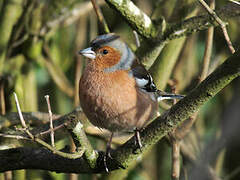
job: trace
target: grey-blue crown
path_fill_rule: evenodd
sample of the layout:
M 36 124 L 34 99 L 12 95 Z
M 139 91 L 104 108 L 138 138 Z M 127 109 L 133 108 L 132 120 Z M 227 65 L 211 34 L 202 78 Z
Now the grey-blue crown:
M 99 36 L 95 39 L 92 41 L 91 40 L 90 46 L 94 48 L 97 48 L 104 44 L 106 44 L 115 40 L 119 38 L 120 36 L 117 35 L 113 33 L 108 33 L 110 34 L 104 34 Z

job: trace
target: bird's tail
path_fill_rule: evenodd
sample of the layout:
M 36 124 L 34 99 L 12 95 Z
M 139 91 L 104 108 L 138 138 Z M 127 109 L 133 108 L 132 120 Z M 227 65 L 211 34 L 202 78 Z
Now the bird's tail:
M 163 92 L 159 90 L 157 92 L 158 97 L 157 98 L 158 101 L 161 101 L 167 99 L 181 99 L 185 96 L 184 95 L 172 94 Z

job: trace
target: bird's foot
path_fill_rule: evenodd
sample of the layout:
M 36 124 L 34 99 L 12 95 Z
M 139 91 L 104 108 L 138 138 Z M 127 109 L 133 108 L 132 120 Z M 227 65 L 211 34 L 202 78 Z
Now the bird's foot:
M 111 163 L 115 164 L 115 166 L 117 166 L 119 168 L 126 169 L 123 165 L 112 157 L 110 152 L 111 150 L 111 148 L 109 147 L 107 147 L 105 154 L 103 158 L 104 167 L 106 172 L 109 173 L 109 169 L 107 163 L 107 161 L 108 163 L 110 159 Z
M 110 147 L 107 146 L 106 153 L 105 151 L 104 159 L 103 159 L 105 171 L 106 171 L 108 174 L 109 170 L 107 166 L 107 159 L 113 159 L 110 153 L 110 149 L 111 151 Z
M 104 154 L 103 161 L 105 170 L 108 174 L 109 170 L 107 165 L 107 161 L 110 160 L 111 160 L 111 162 L 115 163 L 117 167 L 124 169 L 125 169 L 124 165 L 123 167 L 122 164 L 113 158 L 112 157 L 110 151 L 111 153 L 111 146 L 113 135 L 113 133 L 112 133 L 109 140 L 107 144 L 105 155 Z

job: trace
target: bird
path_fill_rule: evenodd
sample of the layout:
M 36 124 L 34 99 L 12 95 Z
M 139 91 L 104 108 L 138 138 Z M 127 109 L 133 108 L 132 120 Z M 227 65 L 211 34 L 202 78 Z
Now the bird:
M 95 126 L 111 131 L 110 144 L 112 139 L 113 133 L 118 132 L 125 132 L 134 131 L 137 143 L 140 149 L 142 146 L 139 136 L 139 131 L 147 125 L 153 118 L 157 116 L 158 110 L 158 102 L 165 99 L 180 99 L 185 96 L 165 92 L 158 89 L 154 83 L 151 75 L 144 67 L 134 53 L 125 42 L 120 39 L 120 36 L 114 33 L 109 33 L 107 34 L 100 35 L 90 42 L 90 47 L 79 51 L 78 53 L 88 59 L 86 65 L 79 82 L 79 93 L 80 103 L 83 111 L 91 123 Z M 107 147 L 106 156 L 109 155 L 109 147 Z M 105 158 L 105 166 L 107 173 L 108 171 Z

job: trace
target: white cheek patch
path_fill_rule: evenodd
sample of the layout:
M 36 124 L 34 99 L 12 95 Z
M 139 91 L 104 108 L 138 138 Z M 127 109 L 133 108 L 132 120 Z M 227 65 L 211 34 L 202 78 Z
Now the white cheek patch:
M 141 78 L 143 79 L 135 78 L 136 82 L 136 83 L 139 87 L 143 87 L 148 84 L 149 81 L 147 79 Z

